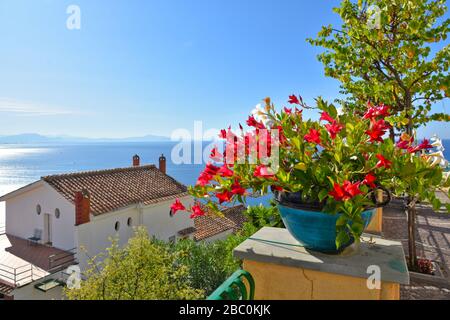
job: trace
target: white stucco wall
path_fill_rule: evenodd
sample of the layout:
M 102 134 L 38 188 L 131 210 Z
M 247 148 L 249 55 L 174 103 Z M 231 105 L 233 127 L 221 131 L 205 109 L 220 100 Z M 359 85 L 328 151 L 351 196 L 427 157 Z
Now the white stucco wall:
M 175 236 L 178 238 L 177 232 L 190 227 L 194 227 L 194 220 L 189 218 L 190 213 L 178 211 L 176 215 L 171 217 L 169 214 L 173 200 L 146 207 L 143 210 L 143 225 L 145 225 L 149 234 L 161 240 L 168 241 L 170 237 Z M 194 201 L 192 197 L 188 196 L 180 199 L 180 201 L 187 207 L 193 204 Z
M 75 213 L 74 205 L 67 200 L 46 183 L 42 183 L 35 188 L 20 194 L 5 201 L 6 214 L 5 218 L 6 222 L 6 233 L 25 239 L 32 236 L 35 228 L 43 230 L 43 239 L 45 239 L 44 230 L 44 217 L 47 212 L 51 218 L 52 242 L 54 247 L 65 250 L 69 250 L 76 247 L 74 235 Z M 57 207 L 60 211 L 60 218 L 55 218 L 55 210 Z M 41 206 L 41 214 L 37 215 L 36 208 L 38 204 Z
M 76 235 L 79 247 L 84 247 L 84 250 L 78 249 L 78 260 L 83 270 L 87 265 L 88 257 L 92 257 L 104 252 L 106 248 L 110 247 L 112 237 L 118 237 L 119 245 L 122 246 L 126 244 L 129 238 L 133 236 L 134 232 L 133 227 L 142 225 L 145 226 L 150 236 L 154 236 L 161 240 L 168 241 L 171 236 L 177 236 L 178 231 L 194 226 L 194 221 L 189 218 L 189 214 L 185 212 L 179 212 L 174 216 L 170 218 L 169 211 L 173 200 L 152 205 L 141 207 L 137 205 L 97 216 L 91 216 L 91 222 L 76 227 Z M 193 198 L 189 196 L 180 199 L 187 207 L 193 203 Z M 120 223 L 120 228 L 116 233 L 115 229 L 116 221 Z M 132 226 L 127 226 L 128 218 L 132 218 Z

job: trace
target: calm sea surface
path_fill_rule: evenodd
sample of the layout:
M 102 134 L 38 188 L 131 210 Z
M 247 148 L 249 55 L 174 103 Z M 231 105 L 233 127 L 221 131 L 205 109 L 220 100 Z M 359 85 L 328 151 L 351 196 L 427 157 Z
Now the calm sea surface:
M 171 160 L 171 152 L 176 142 L 150 142 L 148 143 L 121 143 L 70 145 L 0 145 L 0 194 L 2 195 L 37 180 L 42 176 L 71 172 L 131 166 L 131 159 L 134 154 L 139 154 L 141 158 L 141 164 L 158 164 L 158 158 L 163 152 L 167 159 L 167 173 L 185 185 L 194 184 L 204 165 L 175 165 Z M 444 140 L 446 158 L 450 160 L 450 140 Z M 0 225 L 4 223 L 4 210 L 3 203 L 0 203 Z M 256 204 L 260 201 L 250 201 L 251 204 Z

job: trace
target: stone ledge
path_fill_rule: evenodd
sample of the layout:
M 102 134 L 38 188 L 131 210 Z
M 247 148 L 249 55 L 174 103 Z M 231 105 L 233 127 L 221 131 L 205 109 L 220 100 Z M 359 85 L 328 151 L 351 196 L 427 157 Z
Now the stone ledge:
M 340 255 L 329 255 L 311 251 L 304 248 L 298 241 L 294 239 L 286 229 L 265 227 L 234 249 L 234 257 L 241 259 L 300 268 L 367 279 L 369 275 L 366 269 L 373 264 L 379 266 L 381 271 L 381 281 L 409 285 L 409 275 L 403 248 L 401 243 L 367 235 L 363 235 L 362 241 L 359 246 L 355 245 L 348 248 Z

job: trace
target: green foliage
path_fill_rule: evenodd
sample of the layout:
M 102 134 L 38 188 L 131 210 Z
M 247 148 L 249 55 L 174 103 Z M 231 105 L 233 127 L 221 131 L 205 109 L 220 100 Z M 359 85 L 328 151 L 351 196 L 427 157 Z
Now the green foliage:
M 138 228 L 134 236 L 124 248 L 119 248 L 117 241 L 113 240 L 112 245 L 107 251 L 105 255 L 98 256 L 90 262 L 90 267 L 85 273 L 87 280 L 81 282 L 81 289 L 66 289 L 65 293 L 69 299 L 76 300 L 143 300 L 166 299 L 198 299 L 204 296 L 203 291 L 195 289 L 189 286 L 189 269 L 184 265 L 178 263 L 178 253 L 170 251 L 164 243 L 150 239 L 145 229 Z
M 390 121 L 399 131 L 407 127 L 409 134 L 413 128 L 431 121 L 450 121 L 450 115 L 441 113 L 430 115 L 431 106 L 436 102 L 450 96 L 450 77 L 448 71 L 450 64 L 450 47 L 448 43 L 440 50 L 432 50 L 431 43 L 446 42 L 449 30 L 450 19 L 442 19 L 447 9 L 445 0 L 416 0 L 412 1 L 398 0 L 360 0 L 356 2 L 348 0 L 342 0 L 340 7 L 333 9 L 343 19 L 339 30 L 330 25 L 322 28 L 316 39 L 307 39 L 312 44 L 326 49 L 317 57 L 324 66 L 326 75 L 341 81 L 342 93 L 347 94 L 346 109 L 350 112 L 363 112 L 362 105 L 369 100 L 376 104 L 384 103 L 393 107 L 394 114 Z M 373 28 L 375 15 L 375 6 L 380 9 L 380 28 Z
M 261 204 L 258 206 L 249 206 L 245 213 L 249 224 L 253 225 L 255 228 L 259 229 L 265 226 L 283 228 L 284 226 L 283 222 L 282 222 L 280 214 L 275 202 L 272 200 L 269 207 L 264 206 Z

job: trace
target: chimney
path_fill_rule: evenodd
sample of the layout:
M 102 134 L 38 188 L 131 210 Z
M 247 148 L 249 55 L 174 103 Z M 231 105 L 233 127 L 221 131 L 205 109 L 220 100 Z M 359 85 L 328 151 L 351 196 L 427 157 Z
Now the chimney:
M 140 158 L 137 154 L 133 156 L 132 161 L 133 167 L 137 167 L 140 166 Z
M 82 190 L 75 193 L 75 204 L 76 226 L 87 223 L 90 221 L 90 197 L 89 192 L 85 189 Z
M 160 171 L 162 171 L 165 175 L 166 173 L 166 159 L 163 153 L 159 158 L 159 167 Z

